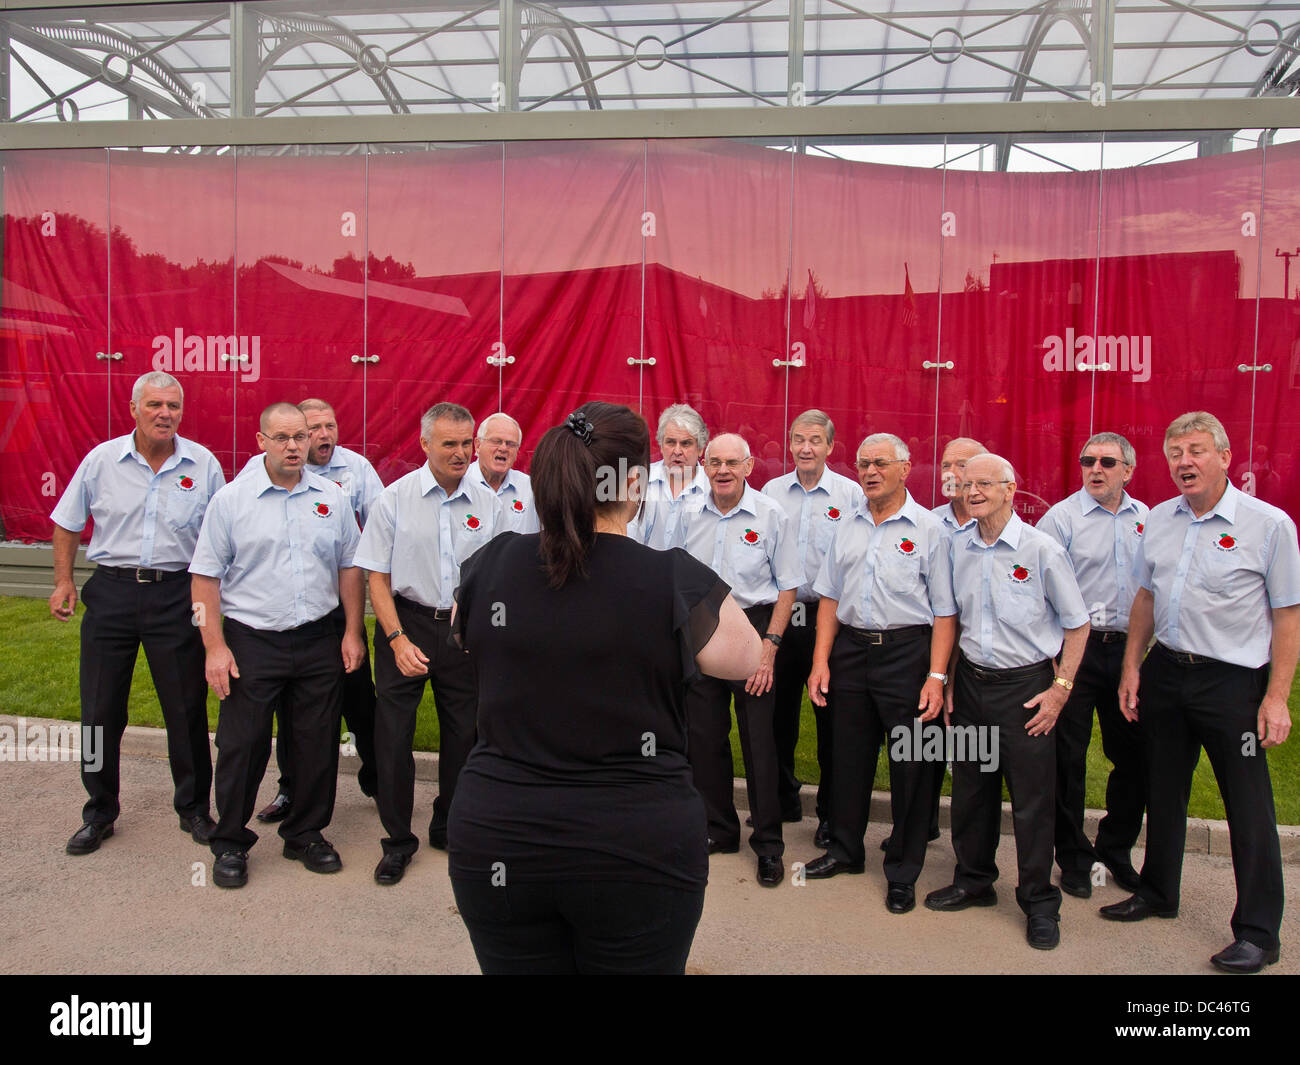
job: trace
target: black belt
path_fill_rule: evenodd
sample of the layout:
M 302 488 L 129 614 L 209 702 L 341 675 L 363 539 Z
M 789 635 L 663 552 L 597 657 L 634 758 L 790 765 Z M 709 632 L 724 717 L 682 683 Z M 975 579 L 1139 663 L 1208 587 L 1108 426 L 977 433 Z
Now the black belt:
M 845 627 L 851 635 L 871 645 L 881 645 L 907 639 L 918 639 L 924 636 L 928 637 L 932 631 L 932 627 L 928 625 L 912 625 L 892 629 L 880 630 L 869 630 L 849 626 Z
M 139 583 L 153 583 L 183 579 L 190 576 L 189 571 L 185 569 L 177 570 L 167 570 L 137 567 L 114 567 L 99 565 L 96 572 L 117 580 L 129 580 Z
M 971 662 L 966 656 L 961 655 L 958 667 L 968 669 L 976 679 L 994 681 L 1011 681 L 1027 679 L 1042 671 L 1044 667 L 1051 668 L 1050 660 L 1045 659 L 1041 662 L 1026 666 L 1000 669 L 979 666 Z
M 1127 632 L 1116 630 L 1104 630 L 1092 629 L 1089 634 L 1089 640 L 1095 640 L 1103 644 L 1107 644 L 1126 641 Z
M 1201 655 L 1174 650 L 1156 641 L 1154 646 L 1174 661 L 1182 665 L 1191 666 L 1220 665 L 1231 665 L 1220 660 Z
M 450 621 L 451 613 L 451 608 L 433 608 L 400 595 L 395 595 L 394 600 L 397 605 L 407 610 L 436 621 Z
M 266 629 L 259 629 L 227 616 L 223 618 L 223 626 L 264 638 L 270 638 L 290 636 L 309 637 L 332 636 L 336 635 L 335 626 L 332 617 L 328 614 L 320 618 L 286 630 Z

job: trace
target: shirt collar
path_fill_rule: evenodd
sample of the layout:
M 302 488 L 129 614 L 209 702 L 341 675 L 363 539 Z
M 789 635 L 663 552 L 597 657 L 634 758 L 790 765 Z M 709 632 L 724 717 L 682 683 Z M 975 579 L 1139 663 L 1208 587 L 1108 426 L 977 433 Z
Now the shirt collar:
M 697 464 L 696 473 L 692 481 L 684 487 L 678 498 L 686 494 L 701 491 L 709 492 L 710 486 L 702 464 Z M 649 479 L 650 483 L 661 483 L 667 486 L 668 478 L 665 465 L 662 459 L 652 464 Z
M 1013 511 L 1007 523 L 993 544 L 986 544 L 981 537 L 977 523 L 970 531 L 970 536 L 966 545 L 968 549 L 990 549 L 996 546 L 999 541 L 1005 543 L 1014 550 L 1018 549 L 1019 544 L 1024 527 L 1022 519 Z
M 905 489 L 905 499 L 903 505 L 879 525 L 883 525 L 896 520 L 904 520 L 914 526 L 918 526 L 918 519 L 921 509 L 908 490 Z M 876 526 L 869 509 L 869 503 L 864 498 L 855 504 L 854 517 L 861 517 L 871 525 Z
M 1175 512 L 1182 511 L 1189 515 L 1193 521 L 1204 521 L 1216 515 L 1234 525 L 1238 499 L 1241 493 L 1229 481 L 1222 496 L 1212 509 L 1200 518 L 1196 517 L 1185 497 L 1179 496 L 1175 505 Z
M 756 491 L 746 482 L 745 488 L 740 500 L 736 506 L 725 515 L 721 513 L 715 505 L 711 491 L 708 492 L 703 506 L 724 519 L 742 510 L 752 516 L 757 517 L 757 508 L 754 501 Z
M 271 481 L 266 467 L 265 456 L 262 461 L 258 462 L 248 471 L 247 475 L 253 478 L 256 486 L 255 494 L 259 497 L 269 490 L 286 491 Z M 301 472 L 298 483 L 291 489 L 287 491 L 288 496 L 311 490 L 320 490 L 319 484 L 313 483 L 314 478 L 319 476 L 304 468 Z
M 828 476 L 831 472 L 828 466 L 823 466 L 821 474 L 812 489 L 804 489 L 798 477 L 797 469 L 790 475 L 792 479 L 790 488 L 798 488 L 804 495 L 810 495 L 818 491 L 829 494 Z
M 1081 488 L 1079 494 L 1081 509 L 1081 513 L 1086 515 L 1097 509 L 1105 509 L 1085 488 Z M 1127 510 L 1136 510 L 1136 502 L 1123 490 L 1121 501 L 1116 515 Z
M 475 482 L 483 487 L 489 492 L 496 495 L 501 495 L 508 488 L 512 489 L 516 495 L 520 494 L 520 486 L 513 480 L 515 473 L 513 468 L 508 470 L 499 488 L 495 488 L 489 483 L 480 463 L 474 462 L 475 475 Z
M 162 472 L 178 465 L 183 461 L 196 461 L 192 443 L 177 434 L 173 439 L 174 443 L 174 449 L 161 466 L 158 472 Z M 141 453 L 136 449 L 134 441 L 134 430 L 121 438 L 122 446 L 118 455 L 118 462 L 133 456 L 146 465 L 149 465 Z
M 460 497 L 471 498 L 466 485 L 467 478 L 462 476 L 455 491 L 448 494 L 437 481 L 426 462 L 419 469 L 419 479 L 421 494 L 427 496 L 433 492 L 441 493 L 448 502 Z

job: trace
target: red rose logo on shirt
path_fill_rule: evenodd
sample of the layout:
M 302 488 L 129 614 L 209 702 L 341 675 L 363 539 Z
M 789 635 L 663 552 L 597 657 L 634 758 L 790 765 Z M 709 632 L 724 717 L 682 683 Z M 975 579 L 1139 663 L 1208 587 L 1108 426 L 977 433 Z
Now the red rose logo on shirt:
M 1216 547 L 1223 551 L 1232 551 L 1236 549 L 1236 539 L 1225 533 L 1221 535 L 1216 543 Z
M 524 503 L 519 499 L 514 499 L 511 505 L 511 509 L 516 513 L 523 513 L 525 509 Z
M 1135 525 L 1135 531 L 1138 536 L 1143 535 L 1144 531 L 1144 523 L 1138 521 Z
M 481 526 L 481 521 L 471 513 L 466 515 L 463 523 L 465 528 L 470 531 L 477 531 Z
M 1013 568 L 1010 575 L 1013 581 L 1020 583 L 1026 582 L 1030 576 L 1030 571 L 1022 565 L 1018 564 L 1013 564 Z
M 915 543 L 908 538 L 904 537 L 895 547 L 901 554 L 908 555 L 915 553 L 916 548 Z
M 835 522 L 839 521 L 841 517 L 841 512 L 837 507 L 831 506 L 827 508 L 825 513 L 828 520 Z
M 315 505 L 314 511 L 316 515 L 323 518 L 329 516 L 331 512 L 329 506 L 324 503 L 319 503 Z
M 334 483 L 340 487 L 341 488 L 345 487 L 341 481 L 335 480 Z
M 177 485 L 182 491 L 192 491 L 195 487 L 195 483 L 191 477 L 183 475 L 178 478 Z
M 742 539 L 746 544 L 755 545 L 759 543 L 760 537 L 758 533 L 751 529 L 748 528 L 744 531 Z

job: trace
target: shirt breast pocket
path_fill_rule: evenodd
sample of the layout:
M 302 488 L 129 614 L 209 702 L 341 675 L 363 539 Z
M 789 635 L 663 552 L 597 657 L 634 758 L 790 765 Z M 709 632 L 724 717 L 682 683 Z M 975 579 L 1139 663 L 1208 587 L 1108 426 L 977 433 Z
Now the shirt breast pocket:
M 1001 621 L 1014 625 L 1025 624 L 1035 619 L 1041 610 L 1041 599 L 1032 588 L 1025 584 L 1007 581 L 995 586 L 994 601 L 995 609 L 998 617 Z
M 1196 568 L 1196 584 L 1206 591 L 1217 594 L 1226 591 L 1231 583 L 1233 575 L 1238 568 L 1240 562 L 1236 552 L 1230 552 L 1211 547 L 1208 552 L 1203 552 Z
M 313 515 L 306 519 L 310 522 L 309 529 L 309 540 L 312 553 L 330 568 L 336 568 L 338 556 L 339 532 L 333 519 Z
M 177 530 L 195 528 L 199 525 L 207 495 L 199 491 L 197 487 L 186 490 L 176 487 L 167 494 L 166 509 L 166 520 L 171 527 Z
M 920 559 L 919 554 L 908 556 L 892 554 L 881 560 L 879 567 L 881 581 L 885 588 L 891 592 L 899 594 L 909 594 L 917 589 L 920 577 Z

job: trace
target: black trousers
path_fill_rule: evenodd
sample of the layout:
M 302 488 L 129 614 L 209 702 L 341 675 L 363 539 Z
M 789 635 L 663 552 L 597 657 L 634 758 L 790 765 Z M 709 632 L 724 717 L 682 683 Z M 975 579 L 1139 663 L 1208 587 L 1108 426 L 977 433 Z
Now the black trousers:
M 198 630 L 193 624 L 189 574 L 185 572 L 170 580 L 143 583 L 98 569 L 83 586 L 81 597 L 86 609 L 81 625 L 80 670 L 81 724 L 100 729 L 102 761 L 96 772 L 83 758 L 82 780 L 89 797 L 83 809 L 83 821 L 112 824 L 119 814 L 121 740 L 128 721 L 128 698 L 139 647 L 143 645 L 166 727 L 169 760 L 174 784 L 173 808 L 183 817 L 209 812 L 212 777 L 206 710 L 205 652 Z
M 1231 925 L 1234 936 L 1268 950 L 1277 947 L 1284 900 L 1281 858 L 1272 792 L 1265 750 L 1258 745 L 1257 713 L 1268 684 L 1269 666 L 1253 669 L 1208 659 L 1191 664 L 1179 661 L 1158 643 L 1149 653 L 1140 671 L 1139 722 L 1147 741 L 1148 771 L 1146 852 L 1138 894 L 1160 910 L 1178 907 L 1188 804 L 1193 773 L 1204 746 L 1225 804 L 1237 894 Z
M 868 822 L 873 781 L 881 743 L 889 750 L 891 806 L 894 826 L 884 858 L 884 872 L 888 882 L 914 884 L 923 868 L 934 801 L 933 778 L 943 772 L 944 762 L 928 760 L 912 745 L 920 692 L 929 669 L 931 628 L 919 626 L 877 645 L 854 629 L 841 628 L 833 646 L 830 661 L 831 680 L 828 698 L 835 738 L 830 854 L 844 862 L 861 863 L 865 860 L 864 835 Z M 942 720 L 919 727 L 942 734 Z M 903 742 L 895 742 L 901 728 Z
M 376 789 L 375 748 L 374 738 L 376 695 L 370 660 L 368 627 L 363 625 L 363 660 L 358 669 L 344 675 L 342 698 L 342 714 L 361 762 L 357 776 L 362 789 L 372 794 Z M 293 797 L 292 714 L 277 711 L 276 756 L 279 773 L 279 790 Z M 346 632 L 346 614 L 341 604 L 329 615 L 340 642 Z
M 485 882 L 455 879 L 451 882 L 458 910 L 466 926 L 483 974 L 682 974 L 703 908 L 705 889 L 681 889 L 636 882 L 592 880 L 508 883 L 497 887 Z
M 259 631 L 227 617 L 224 621 L 224 635 L 241 675 L 230 680 L 230 694 L 221 704 L 216 739 L 218 751 L 215 780 L 219 819 L 210 847 L 215 856 L 229 850 L 248 850 L 260 837 L 247 826 L 255 810 L 257 795 L 270 755 L 274 707 L 292 707 L 292 749 L 296 775 L 296 792 L 291 810 L 279 827 L 280 837 L 299 846 L 323 839 L 322 831 L 332 819 L 337 777 L 341 691 L 344 672 L 340 644 L 331 620 L 327 617 L 285 632 Z
M 1071 693 L 1054 730 L 1057 762 L 1055 836 L 1056 860 L 1062 871 L 1087 874 L 1098 859 L 1130 865 L 1132 848 L 1140 833 L 1145 806 L 1146 778 L 1144 742 L 1139 724 L 1126 721 L 1119 708 L 1118 695 L 1125 643 L 1124 634 L 1094 631 L 1090 635 Z M 1100 723 L 1103 751 L 1112 764 L 1106 787 L 1106 815 L 1099 825 L 1095 848 L 1083 831 L 1087 753 L 1091 738 L 1094 706 Z
M 996 728 L 998 771 L 983 772 L 977 760 L 952 758 L 952 834 L 957 863 L 953 884 L 975 894 L 986 890 L 997 878 L 996 852 L 1000 838 L 1001 808 L 1001 781 L 1005 777 L 1011 797 L 1019 879 L 1015 897 L 1026 915 L 1059 913 L 1061 894 L 1051 880 L 1053 851 L 1056 741 L 1052 735 L 1030 737 L 1024 726 L 1037 711 L 1024 709 L 1024 703 L 1052 685 L 1054 673 L 1050 660 L 1017 670 L 984 670 L 974 666 L 962 655 L 959 660 L 955 681 L 953 727 Z
M 800 784 L 795 774 L 794 756 L 799 736 L 802 705 L 807 679 L 811 671 L 816 638 L 816 617 L 818 603 L 796 603 L 795 613 L 777 652 L 774 667 L 774 724 L 778 763 L 778 795 L 782 820 L 801 820 Z M 833 725 L 828 709 L 814 705 L 817 739 L 816 746 L 820 780 L 817 792 L 816 810 L 819 820 L 829 820 L 833 767 L 831 754 Z M 803 624 L 794 624 L 800 617 Z
M 740 827 L 733 799 L 733 766 L 730 743 L 731 704 L 734 697 L 753 830 L 748 844 L 758 856 L 780 856 L 784 853 L 778 792 L 778 770 L 773 718 L 775 697 L 772 689 L 760 697 L 746 694 L 743 681 L 732 682 L 701 675 L 688 687 L 686 701 L 688 732 L 688 754 L 696 787 L 704 801 L 708 817 L 709 837 L 727 848 L 739 843 Z M 771 615 L 771 605 L 748 608 L 745 612 L 758 632 L 765 632 Z
M 412 750 L 418 711 L 426 682 L 432 686 L 440 728 L 439 793 L 434 802 L 430 831 L 445 825 L 459 774 L 476 740 L 477 677 L 469 656 L 449 642 L 450 622 L 434 620 L 429 609 L 399 598 L 396 602 L 398 618 L 409 639 L 429 658 L 427 675 L 406 678 L 398 669 L 392 647 L 382 638 L 375 642 L 376 709 L 375 748 L 378 776 L 377 805 L 386 836 L 381 842 L 385 853 L 414 854 L 420 843 L 411 830 L 414 799 L 415 766 Z

